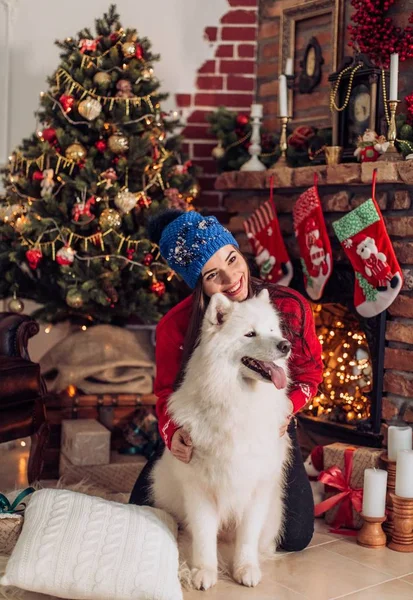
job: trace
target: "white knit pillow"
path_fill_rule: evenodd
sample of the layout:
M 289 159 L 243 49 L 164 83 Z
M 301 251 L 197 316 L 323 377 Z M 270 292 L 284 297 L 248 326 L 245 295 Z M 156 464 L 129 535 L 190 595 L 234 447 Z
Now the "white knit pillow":
M 45 489 L 34 493 L 26 510 L 23 529 L 7 566 L 5 575 L 0 581 L 1 585 L 12 585 L 23 589 L 70 599 L 107 600 L 182 600 L 182 593 L 178 578 L 178 564 L 177 527 L 172 517 L 160 510 L 132 505 L 125 505 L 66 490 Z

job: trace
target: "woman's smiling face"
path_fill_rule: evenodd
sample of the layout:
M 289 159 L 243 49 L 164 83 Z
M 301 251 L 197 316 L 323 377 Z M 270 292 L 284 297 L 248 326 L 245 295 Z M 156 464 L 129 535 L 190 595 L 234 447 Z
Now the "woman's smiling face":
M 231 245 L 226 245 L 215 253 L 204 266 L 201 273 L 204 292 L 209 297 L 216 293 L 222 293 L 232 300 L 237 301 L 244 301 L 248 295 L 248 269 L 246 261 L 236 248 Z

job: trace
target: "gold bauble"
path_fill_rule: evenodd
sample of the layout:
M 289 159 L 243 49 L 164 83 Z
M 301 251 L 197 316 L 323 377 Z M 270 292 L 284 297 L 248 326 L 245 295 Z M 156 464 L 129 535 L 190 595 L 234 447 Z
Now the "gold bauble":
M 120 227 L 122 222 L 122 219 L 120 215 L 117 211 L 113 209 L 108 208 L 104 209 L 100 216 L 99 221 L 100 228 L 105 231 L 109 229 L 116 229 Z
M 17 313 L 22 313 L 24 309 L 24 305 L 23 301 L 18 298 L 17 298 L 15 294 L 12 299 L 8 302 L 7 308 L 12 312 Z
M 129 147 L 129 143 L 127 137 L 120 133 L 115 133 L 109 137 L 108 142 L 109 149 L 116 154 L 121 154 L 127 151 Z
M 65 154 L 66 158 L 77 162 L 78 161 L 82 160 L 86 157 L 87 153 L 87 152 L 83 145 L 77 142 L 70 145 L 66 148 Z
M 217 146 L 213 148 L 212 153 L 211 151 L 212 156 L 216 159 L 220 159 L 224 157 L 225 153 L 225 150 L 220 141 Z
M 100 71 L 95 74 L 93 78 L 93 82 L 97 85 L 105 86 L 111 83 L 111 77 L 109 73 L 101 71 Z
M 128 188 L 119 192 L 116 197 L 114 202 L 117 208 L 122 212 L 126 214 L 130 212 L 137 204 L 137 199 L 136 194 L 129 192 Z
M 102 111 L 102 107 L 99 101 L 89 96 L 86 99 L 81 101 L 78 106 L 78 110 L 79 114 L 88 120 L 91 121 L 97 118 Z
M 69 290 L 66 296 L 66 302 L 68 306 L 72 308 L 77 309 L 81 308 L 83 305 L 83 298 L 81 292 L 76 289 L 73 289 Z
M 127 41 L 122 44 L 122 52 L 125 58 L 132 58 L 135 56 L 136 48 L 135 43 L 132 41 Z

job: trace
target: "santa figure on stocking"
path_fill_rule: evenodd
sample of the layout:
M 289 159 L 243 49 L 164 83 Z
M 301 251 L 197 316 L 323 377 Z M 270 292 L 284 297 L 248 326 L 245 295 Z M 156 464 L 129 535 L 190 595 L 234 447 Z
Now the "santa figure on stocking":
M 322 239 L 320 237 L 320 231 L 314 219 L 310 218 L 305 225 L 305 236 L 306 244 L 312 266 L 309 271 L 309 274 L 313 277 L 317 277 L 321 274 L 326 275 L 328 271 L 328 265 L 326 259 L 326 255 Z

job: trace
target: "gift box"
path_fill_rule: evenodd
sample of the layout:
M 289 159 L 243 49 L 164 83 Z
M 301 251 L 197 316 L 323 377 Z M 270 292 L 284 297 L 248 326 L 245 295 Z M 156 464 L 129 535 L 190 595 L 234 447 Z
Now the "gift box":
M 364 479 L 364 472 L 366 468 L 380 468 L 383 450 L 375 448 L 352 446 L 339 442 L 324 446 L 323 452 L 324 468 L 318 479 L 326 486 L 326 493 L 325 500 L 315 507 L 316 517 L 325 512 L 325 521 L 335 529 L 342 527 L 353 529 L 360 529 L 362 525 L 361 511 L 362 505 L 362 491 Z
M 34 488 L 27 488 L 22 491 L 15 492 L 8 497 L 0 493 L 0 555 L 6 555 L 11 554 L 20 534 L 24 520 L 24 511 L 28 500 L 27 497 L 34 492 Z
M 94 465 L 84 466 L 74 465 L 62 452 L 60 456 L 59 473 L 64 485 L 75 484 L 83 481 L 87 483 L 95 485 L 110 492 L 130 493 L 135 483 L 138 476 L 146 463 L 146 459 L 142 456 L 138 455 L 128 455 L 120 454 L 114 451 L 110 457 L 110 463 L 105 465 Z
M 74 465 L 80 466 L 97 465 L 105 465 L 109 463 L 110 459 L 110 431 L 94 419 L 79 419 L 75 420 L 62 420 L 62 434 L 61 451 L 70 461 Z
M 123 431 L 124 439 L 130 446 L 122 445 L 119 451 L 126 454 L 139 454 L 149 458 L 158 448 L 162 441 L 159 432 L 158 425 L 158 421 L 149 407 L 140 407 L 135 412 L 130 422 L 124 427 Z

